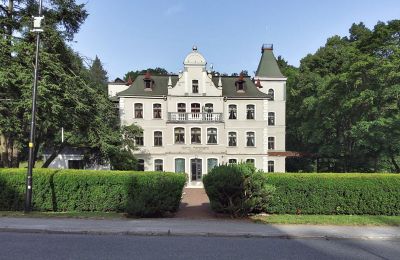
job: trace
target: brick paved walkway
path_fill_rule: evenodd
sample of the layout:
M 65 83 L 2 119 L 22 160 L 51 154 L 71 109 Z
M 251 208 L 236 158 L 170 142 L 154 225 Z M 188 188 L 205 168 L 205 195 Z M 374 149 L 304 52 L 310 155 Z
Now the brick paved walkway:
M 210 208 L 209 200 L 203 188 L 185 188 L 184 193 L 179 210 L 178 211 L 175 216 L 176 218 L 199 219 L 204 219 L 215 218 L 214 214 Z

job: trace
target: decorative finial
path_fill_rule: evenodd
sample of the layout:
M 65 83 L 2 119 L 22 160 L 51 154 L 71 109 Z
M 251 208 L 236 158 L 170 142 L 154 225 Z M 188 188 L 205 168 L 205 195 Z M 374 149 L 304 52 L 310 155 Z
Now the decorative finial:
M 171 76 L 169 76 L 168 81 L 168 88 L 172 88 L 172 83 Z
M 193 45 L 192 49 L 193 51 L 197 51 L 197 46 L 195 45 Z
M 219 76 L 218 85 L 219 88 L 222 88 L 222 81 L 221 76 Z
M 263 88 L 260 82 L 260 79 L 257 79 L 256 84 L 257 87 L 259 88 Z

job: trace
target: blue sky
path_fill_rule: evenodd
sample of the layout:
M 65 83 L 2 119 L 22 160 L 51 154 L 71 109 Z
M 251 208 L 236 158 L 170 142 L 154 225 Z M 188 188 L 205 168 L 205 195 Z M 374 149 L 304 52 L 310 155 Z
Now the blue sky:
M 121 77 L 129 70 L 139 70 L 151 67 L 162 67 L 176 74 L 182 67 L 185 56 L 190 52 L 193 45 L 204 55 L 209 64 L 213 64 L 216 71 L 228 73 L 239 72 L 244 69 L 252 72 L 256 70 L 261 53 L 260 48 L 263 43 L 273 43 L 275 56 L 281 55 L 293 65 L 298 66 L 300 59 L 309 53 L 313 53 L 321 46 L 325 44 L 327 38 L 334 35 L 346 36 L 352 23 L 364 22 L 370 29 L 379 21 L 400 19 L 400 0 L 338 0 L 334 1 L 308 0 L 274 0 L 221 1 L 213 0 L 173 0 L 133 1 L 125 0 L 105 1 L 85 0 L 89 16 L 76 37 L 72 47 L 83 56 L 93 58 L 98 55 L 108 73 L 110 79 Z

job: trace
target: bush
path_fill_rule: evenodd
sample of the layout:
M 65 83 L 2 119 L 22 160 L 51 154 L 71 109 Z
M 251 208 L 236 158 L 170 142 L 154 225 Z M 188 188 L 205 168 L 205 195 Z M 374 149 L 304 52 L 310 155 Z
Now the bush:
M 160 216 L 167 212 L 173 212 L 178 209 L 186 176 L 181 174 L 157 172 L 107 171 L 67 170 L 34 169 L 33 178 L 33 198 L 32 205 L 34 210 L 43 211 L 82 211 L 125 212 L 139 216 Z M 0 210 L 22 210 L 24 205 L 26 169 L 0 169 Z
M 382 215 L 400 215 L 400 175 L 390 174 L 378 174 L 342 173 L 338 174 L 330 173 L 285 173 L 277 174 L 267 174 L 269 183 L 275 185 L 276 190 L 268 208 L 268 213 L 289 214 L 359 214 Z
M 203 179 L 206 192 L 210 200 L 211 209 L 217 212 L 230 214 L 232 216 L 243 216 L 249 213 L 257 213 L 266 210 L 267 205 L 274 190 L 273 186 L 267 184 L 267 176 L 261 172 L 256 170 L 254 166 L 250 164 L 233 164 L 229 165 L 224 165 L 213 168 Z

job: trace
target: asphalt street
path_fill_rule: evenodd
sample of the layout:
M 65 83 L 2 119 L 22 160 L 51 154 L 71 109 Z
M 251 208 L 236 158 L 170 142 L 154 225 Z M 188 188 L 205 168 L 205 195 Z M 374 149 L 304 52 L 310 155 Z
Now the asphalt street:
M 109 235 L 60 234 L 0 232 L 0 259 L 129 259 L 267 259 L 400 259 L 400 240 L 361 240 L 339 239 L 328 240 L 324 239 L 290 239 L 268 238 L 218 237 L 184 236 L 145 236 Z

